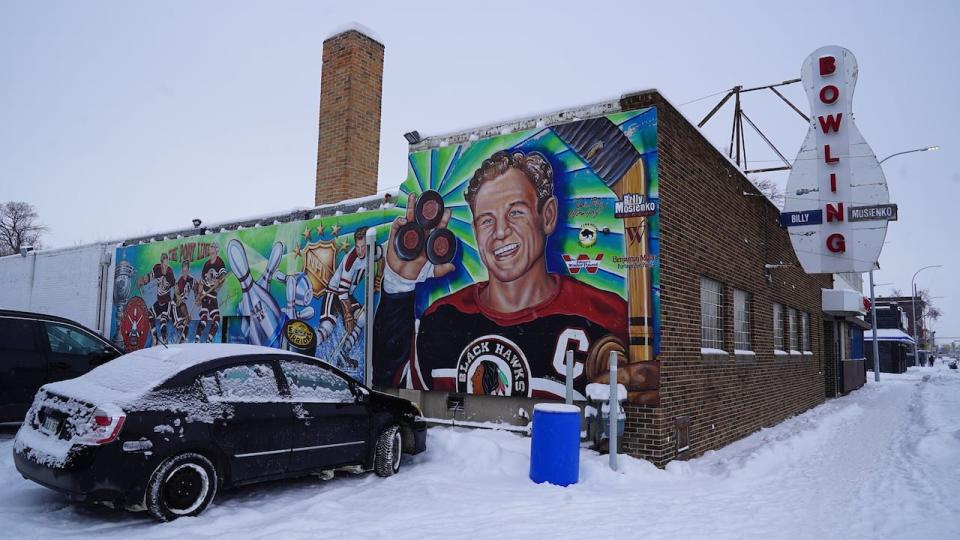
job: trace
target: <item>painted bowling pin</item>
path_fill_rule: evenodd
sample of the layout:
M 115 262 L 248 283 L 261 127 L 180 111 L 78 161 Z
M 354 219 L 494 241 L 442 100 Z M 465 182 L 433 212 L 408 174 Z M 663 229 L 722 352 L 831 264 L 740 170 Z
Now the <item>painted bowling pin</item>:
M 269 282 L 263 279 L 272 275 L 279 263 L 279 255 L 275 256 L 278 244 L 282 254 L 282 243 L 275 243 L 266 270 L 258 281 L 253 280 L 244 246 L 235 238 L 229 242 L 227 249 L 232 271 L 240 283 L 242 294 L 239 306 L 239 312 L 243 317 L 242 330 L 252 345 L 279 346 L 282 324 L 282 314 L 279 306 L 265 286 Z
M 826 46 L 818 49 L 806 58 L 802 66 L 801 79 L 810 101 L 810 125 L 804 142 L 792 167 L 785 193 L 784 213 L 803 213 L 803 224 L 789 227 L 791 242 L 802 266 L 807 273 L 866 272 L 874 268 L 884 241 L 887 225 L 886 219 L 858 219 L 857 208 L 889 204 L 889 196 L 883 171 L 874 153 L 856 126 L 852 109 L 852 100 L 858 74 L 858 64 L 852 52 L 840 46 Z

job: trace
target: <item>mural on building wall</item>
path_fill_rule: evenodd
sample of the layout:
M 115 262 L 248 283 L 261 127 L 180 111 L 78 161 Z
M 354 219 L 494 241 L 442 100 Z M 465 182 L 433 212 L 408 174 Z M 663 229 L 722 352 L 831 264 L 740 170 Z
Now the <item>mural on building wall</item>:
M 575 351 L 575 389 L 582 397 L 587 383 L 609 381 L 609 351 L 629 352 L 627 365 L 622 365 L 618 377 L 635 403 L 658 404 L 659 379 L 659 220 L 655 109 L 646 109 L 419 151 L 409 156 L 409 175 L 401 189 L 407 211 L 390 225 L 383 289 L 374 326 L 375 384 L 478 394 L 563 398 L 565 378 L 565 351 Z
M 194 236 L 118 248 L 114 288 L 114 315 L 111 336 L 128 351 L 162 343 L 238 342 L 285 348 L 322 358 L 363 382 L 365 374 L 364 324 L 366 264 L 365 235 L 367 228 L 391 219 L 397 210 L 383 209 L 374 211 Z M 375 251 L 382 272 L 382 248 Z
M 399 387 L 491 395 L 563 398 L 566 350 L 575 354 L 574 389 L 582 397 L 589 382 L 609 382 L 609 352 L 626 353 L 617 376 L 634 403 L 656 405 L 659 400 L 659 210 L 656 109 L 644 109 L 410 153 L 408 176 L 395 207 L 118 248 L 113 335 L 129 350 L 166 342 L 230 341 L 288 348 L 321 358 L 362 381 L 364 377 L 365 310 L 375 305 L 373 373 L 374 387 Z M 375 298 L 369 303 L 364 297 L 366 275 L 364 234 L 370 226 L 377 232 Z

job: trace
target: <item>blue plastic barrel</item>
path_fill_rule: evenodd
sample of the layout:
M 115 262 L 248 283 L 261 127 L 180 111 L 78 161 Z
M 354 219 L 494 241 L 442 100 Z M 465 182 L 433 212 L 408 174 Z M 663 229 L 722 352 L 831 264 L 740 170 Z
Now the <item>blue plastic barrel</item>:
M 579 407 L 572 405 L 548 403 L 541 403 L 534 406 L 529 477 L 536 483 L 546 482 L 562 486 L 577 483 L 579 475 L 580 431 L 581 424 Z

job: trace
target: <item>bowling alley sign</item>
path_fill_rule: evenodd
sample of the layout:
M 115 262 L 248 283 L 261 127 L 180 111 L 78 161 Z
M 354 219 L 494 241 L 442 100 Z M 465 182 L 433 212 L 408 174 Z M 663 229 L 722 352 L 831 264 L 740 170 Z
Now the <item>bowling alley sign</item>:
M 852 98 L 858 74 L 857 62 L 851 51 L 838 46 L 825 46 L 813 52 L 803 63 L 801 79 L 810 101 L 811 117 L 808 133 L 793 165 L 786 189 L 784 209 L 780 217 L 781 226 L 788 228 L 792 245 L 804 270 L 808 273 L 865 272 L 874 269 L 884 242 L 888 221 L 897 219 L 896 205 L 890 204 L 885 177 L 879 162 L 855 124 L 852 108 Z

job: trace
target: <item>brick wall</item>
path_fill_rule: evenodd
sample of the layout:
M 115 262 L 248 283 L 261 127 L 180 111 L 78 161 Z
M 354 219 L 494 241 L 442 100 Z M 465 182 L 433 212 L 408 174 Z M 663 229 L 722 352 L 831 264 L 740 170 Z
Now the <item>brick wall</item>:
M 349 30 L 324 40 L 323 49 L 318 150 L 315 201 L 316 206 L 374 194 L 377 190 L 384 45 L 355 30 Z
M 661 407 L 629 406 L 623 450 L 661 466 L 672 459 L 693 457 L 722 446 L 823 402 L 824 398 L 823 353 L 823 324 L 821 314 L 821 288 L 831 286 L 830 276 L 809 276 L 799 267 L 785 231 L 778 227 L 778 209 L 761 196 L 744 196 L 743 192 L 760 193 L 685 119 L 654 91 L 625 97 L 620 104 L 627 110 L 653 106 L 658 108 L 658 141 L 661 208 L 661 361 Z M 773 354 L 772 304 L 778 302 L 788 307 L 809 313 L 812 355 L 777 357 Z M 705 276 L 723 283 L 723 340 L 728 356 L 710 357 L 701 356 L 700 276 Z M 733 355 L 733 288 L 744 290 L 752 294 L 750 317 L 754 357 Z M 676 418 L 689 417 L 690 449 L 676 454 Z M 797 265 L 769 270 L 770 282 L 764 267 L 765 263 Z

